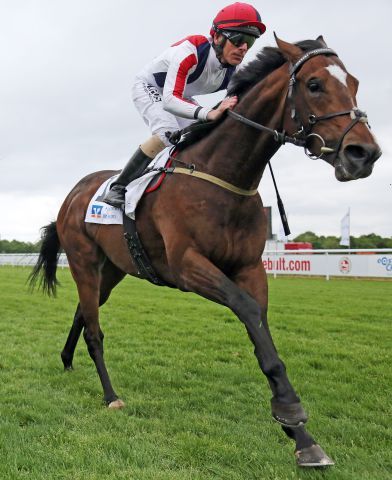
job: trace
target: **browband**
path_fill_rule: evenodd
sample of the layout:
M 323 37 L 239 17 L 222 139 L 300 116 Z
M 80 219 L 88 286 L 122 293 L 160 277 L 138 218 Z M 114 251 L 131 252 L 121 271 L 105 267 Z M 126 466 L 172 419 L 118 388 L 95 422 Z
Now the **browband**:
M 329 48 L 320 48 L 308 52 L 303 55 L 295 64 L 291 66 L 289 74 L 291 76 L 296 73 L 296 72 L 300 67 L 304 63 L 310 58 L 319 55 L 323 55 L 328 54 L 338 56 L 336 52 L 333 50 Z

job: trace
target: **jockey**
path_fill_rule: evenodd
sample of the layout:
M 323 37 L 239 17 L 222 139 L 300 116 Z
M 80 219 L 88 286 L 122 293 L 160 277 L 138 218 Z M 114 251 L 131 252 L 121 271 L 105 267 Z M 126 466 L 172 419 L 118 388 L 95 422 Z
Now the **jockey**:
M 152 137 L 140 146 L 126 165 L 105 196 L 104 202 L 116 207 L 122 207 L 124 203 L 125 189 L 129 182 L 140 175 L 155 156 L 166 147 L 171 145 L 168 138 L 172 132 L 181 129 L 198 120 L 207 121 L 218 120 L 227 109 L 232 109 L 238 101 L 237 97 L 226 97 L 216 109 L 199 106 L 193 97 L 195 95 L 206 94 L 225 89 L 233 73 L 255 41 L 266 29 L 257 10 L 247 3 L 236 2 L 222 9 L 213 20 L 209 39 L 201 35 L 189 36 L 174 44 L 153 60 L 137 75 L 133 86 L 132 97 L 137 109 L 152 132 Z

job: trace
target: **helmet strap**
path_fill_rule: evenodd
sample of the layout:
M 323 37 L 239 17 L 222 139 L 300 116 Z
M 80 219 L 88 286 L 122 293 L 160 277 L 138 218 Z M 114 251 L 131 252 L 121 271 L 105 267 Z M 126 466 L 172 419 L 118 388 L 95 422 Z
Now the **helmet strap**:
M 222 58 L 223 54 L 223 50 L 227 40 L 223 35 L 221 35 L 221 39 L 219 43 L 215 43 L 214 38 L 213 36 L 212 41 L 212 46 L 215 52 L 216 56 L 218 60 L 224 68 L 227 68 L 231 66 L 230 64 L 222 62 L 221 58 Z M 219 35 L 220 33 L 218 29 L 215 29 L 215 33 Z

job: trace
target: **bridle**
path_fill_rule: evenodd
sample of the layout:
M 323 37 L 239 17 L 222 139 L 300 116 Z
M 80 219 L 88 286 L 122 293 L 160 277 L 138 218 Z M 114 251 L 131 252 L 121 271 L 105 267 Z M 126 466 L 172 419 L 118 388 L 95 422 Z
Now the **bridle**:
M 294 65 L 291 65 L 289 73 L 290 77 L 285 102 L 285 106 L 288 102 L 290 106 L 290 115 L 297 125 L 297 131 L 289 136 L 284 130 L 280 131 L 265 126 L 251 120 L 239 114 L 234 111 L 228 110 L 227 114 L 234 119 L 254 128 L 272 134 L 275 141 L 281 145 L 287 143 L 291 143 L 297 146 L 303 147 L 306 155 L 312 159 L 319 159 L 325 154 L 335 153 L 331 163 L 334 164 L 344 139 L 347 134 L 358 122 L 367 123 L 368 121 L 366 113 L 355 107 L 353 109 L 317 116 L 313 114 L 309 114 L 308 119 L 308 123 L 305 127 L 298 117 L 295 106 L 294 99 L 294 93 L 296 82 L 296 75 L 301 66 L 312 57 L 320 55 L 337 55 L 334 50 L 327 48 L 318 48 L 305 53 Z M 318 134 L 311 131 L 316 123 L 344 115 L 349 115 L 352 121 L 344 130 L 335 148 L 326 147 L 325 140 Z M 319 155 L 313 154 L 308 147 L 310 139 L 317 139 L 321 145 Z

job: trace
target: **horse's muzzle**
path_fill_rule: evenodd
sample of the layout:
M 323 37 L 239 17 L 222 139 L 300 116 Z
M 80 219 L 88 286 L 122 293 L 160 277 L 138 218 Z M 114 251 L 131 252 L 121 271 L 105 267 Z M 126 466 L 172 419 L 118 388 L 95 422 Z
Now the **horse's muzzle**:
M 377 159 L 381 156 L 382 152 L 377 144 L 366 144 L 349 144 L 345 146 L 338 156 L 335 163 L 335 176 L 340 181 L 349 181 L 367 177 L 372 173 L 373 167 Z

